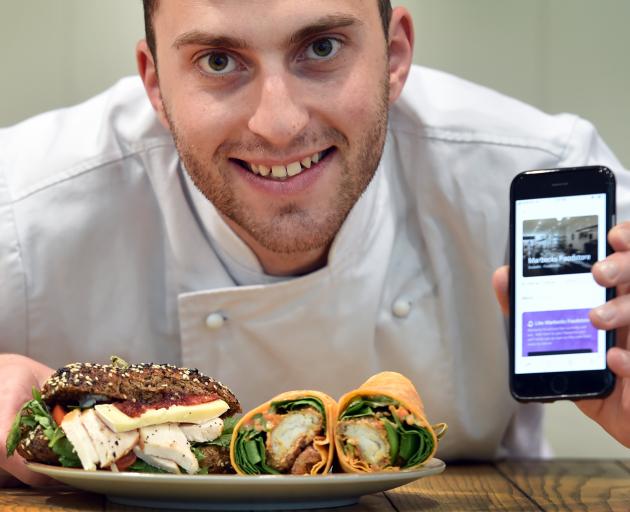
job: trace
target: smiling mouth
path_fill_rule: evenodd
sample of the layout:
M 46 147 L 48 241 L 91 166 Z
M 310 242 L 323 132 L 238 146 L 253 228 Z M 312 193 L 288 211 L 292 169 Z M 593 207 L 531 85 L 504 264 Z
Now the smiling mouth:
M 285 180 L 298 175 L 317 164 L 334 151 L 335 147 L 331 147 L 325 150 L 306 157 L 299 161 L 292 162 L 285 165 L 277 164 L 272 165 L 254 164 L 243 160 L 235 159 L 231 159 L 244 169 L 264 178 L 280 181 Z

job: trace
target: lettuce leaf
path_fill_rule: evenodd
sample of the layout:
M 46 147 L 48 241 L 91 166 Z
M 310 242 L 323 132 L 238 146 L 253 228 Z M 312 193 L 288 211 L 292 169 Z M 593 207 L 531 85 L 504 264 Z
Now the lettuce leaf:
M 7 439 L 7 456 L 11 456 L 14 452 L 21 438 L 20 433 L 21 427 L 24 425 L 28 426 L 30 430 L 40 426 L 44 434 L 49 441 L 48 445 L 51 449 L 58 457 L 60 464 L 67 467 L 81 467 L 81 463 L 72 445 L 66 437 L 62 430 L 55 422 L 41 396 L 41 393 L 34 387 L 32 390 L 33 399 L 24 404 L 16 416 Z
M 340 416 L 339 419 L 355 418 L 375 415 L 380 410 L 387 411 L 388 405 L 399 405 L 396 401 L 388 397 L 382 396 L 374 396 L 370 397 L 358 397 L 352 400 Z
M 125 471 L 130 471 L 148 473 L 168 473 L 161 469 L 151 465 L 142 460 L 138 458 L 135 462 L 126 468 Z
M 258 431 L 251 427 L 244 427 L 238 432 L 235 444 L 235 457 L 237 466 L 245 473 L 254 475 L 259 474 L 280 474 L 280 472 L 266 464 L 266 460 L 265 439 L 266 433 L 262 431 Z

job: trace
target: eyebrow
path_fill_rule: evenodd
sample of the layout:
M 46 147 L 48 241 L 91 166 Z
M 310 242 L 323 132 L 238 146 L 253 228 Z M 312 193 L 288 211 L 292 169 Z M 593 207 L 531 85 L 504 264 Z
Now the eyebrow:
M 332 14 L 323 17 L 291 34 L 287 41 L 289 45 L 294 45 L 316 35 L 331 30 L 351 26 L 359 26 L 364 23 L 354 16 L 343 14 Z M 182 46 L 191 45 L 237 49 L 244 49 L 250 46 L 245 39 L 224 35 L 214 35 L 210 33 L 199 30 L 191 30 L 180 35 L 176 38 L 172 46 L 176 49 L 180 49 Z
M 248 43 L 243 39 L 230 36 L 217 36 L 198 30 L 191 30 L 193 31 L 185 32 L 176 38 L 172 46 L 177 49 L 187 45 L 195 45 L 213 47 L 222 47 L 236 49 L 243 49 L 248 47 Z
M 293 45 L 319 34 L 330 30 L 352 26 L 358 26 L 363 25 L 363 22 L 357 18 L 353 16 L 345 14 L 332 14 L 323 17 L 312 23 L 300 29 L 288 38 L 288 44 Z

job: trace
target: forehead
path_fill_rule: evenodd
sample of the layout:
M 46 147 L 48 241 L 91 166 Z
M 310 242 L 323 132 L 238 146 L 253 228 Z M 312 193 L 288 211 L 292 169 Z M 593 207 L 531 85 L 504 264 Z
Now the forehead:
M 187 31 L 195 30 L 213 32 L 240 37 L 248 34 L 266 37 L 270 39 L 281 37 L 304 26 L 329 17 L 344 17 L 353 18 L 370 30 L 380 29 L 381 23 L 377 0 L 182 0 L 161 0 L 152 18 L 157 40 L 172 39 Z

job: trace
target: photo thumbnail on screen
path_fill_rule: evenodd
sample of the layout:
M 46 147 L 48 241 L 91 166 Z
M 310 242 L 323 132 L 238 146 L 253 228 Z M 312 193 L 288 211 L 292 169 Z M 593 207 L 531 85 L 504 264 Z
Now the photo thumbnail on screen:
M 590 272 L 592 266 L 597 260 L 598 234 L 598 219 L 597 215 L 527 220 L 523 222 L 523 277 L 528 277 L 583 273 Z

